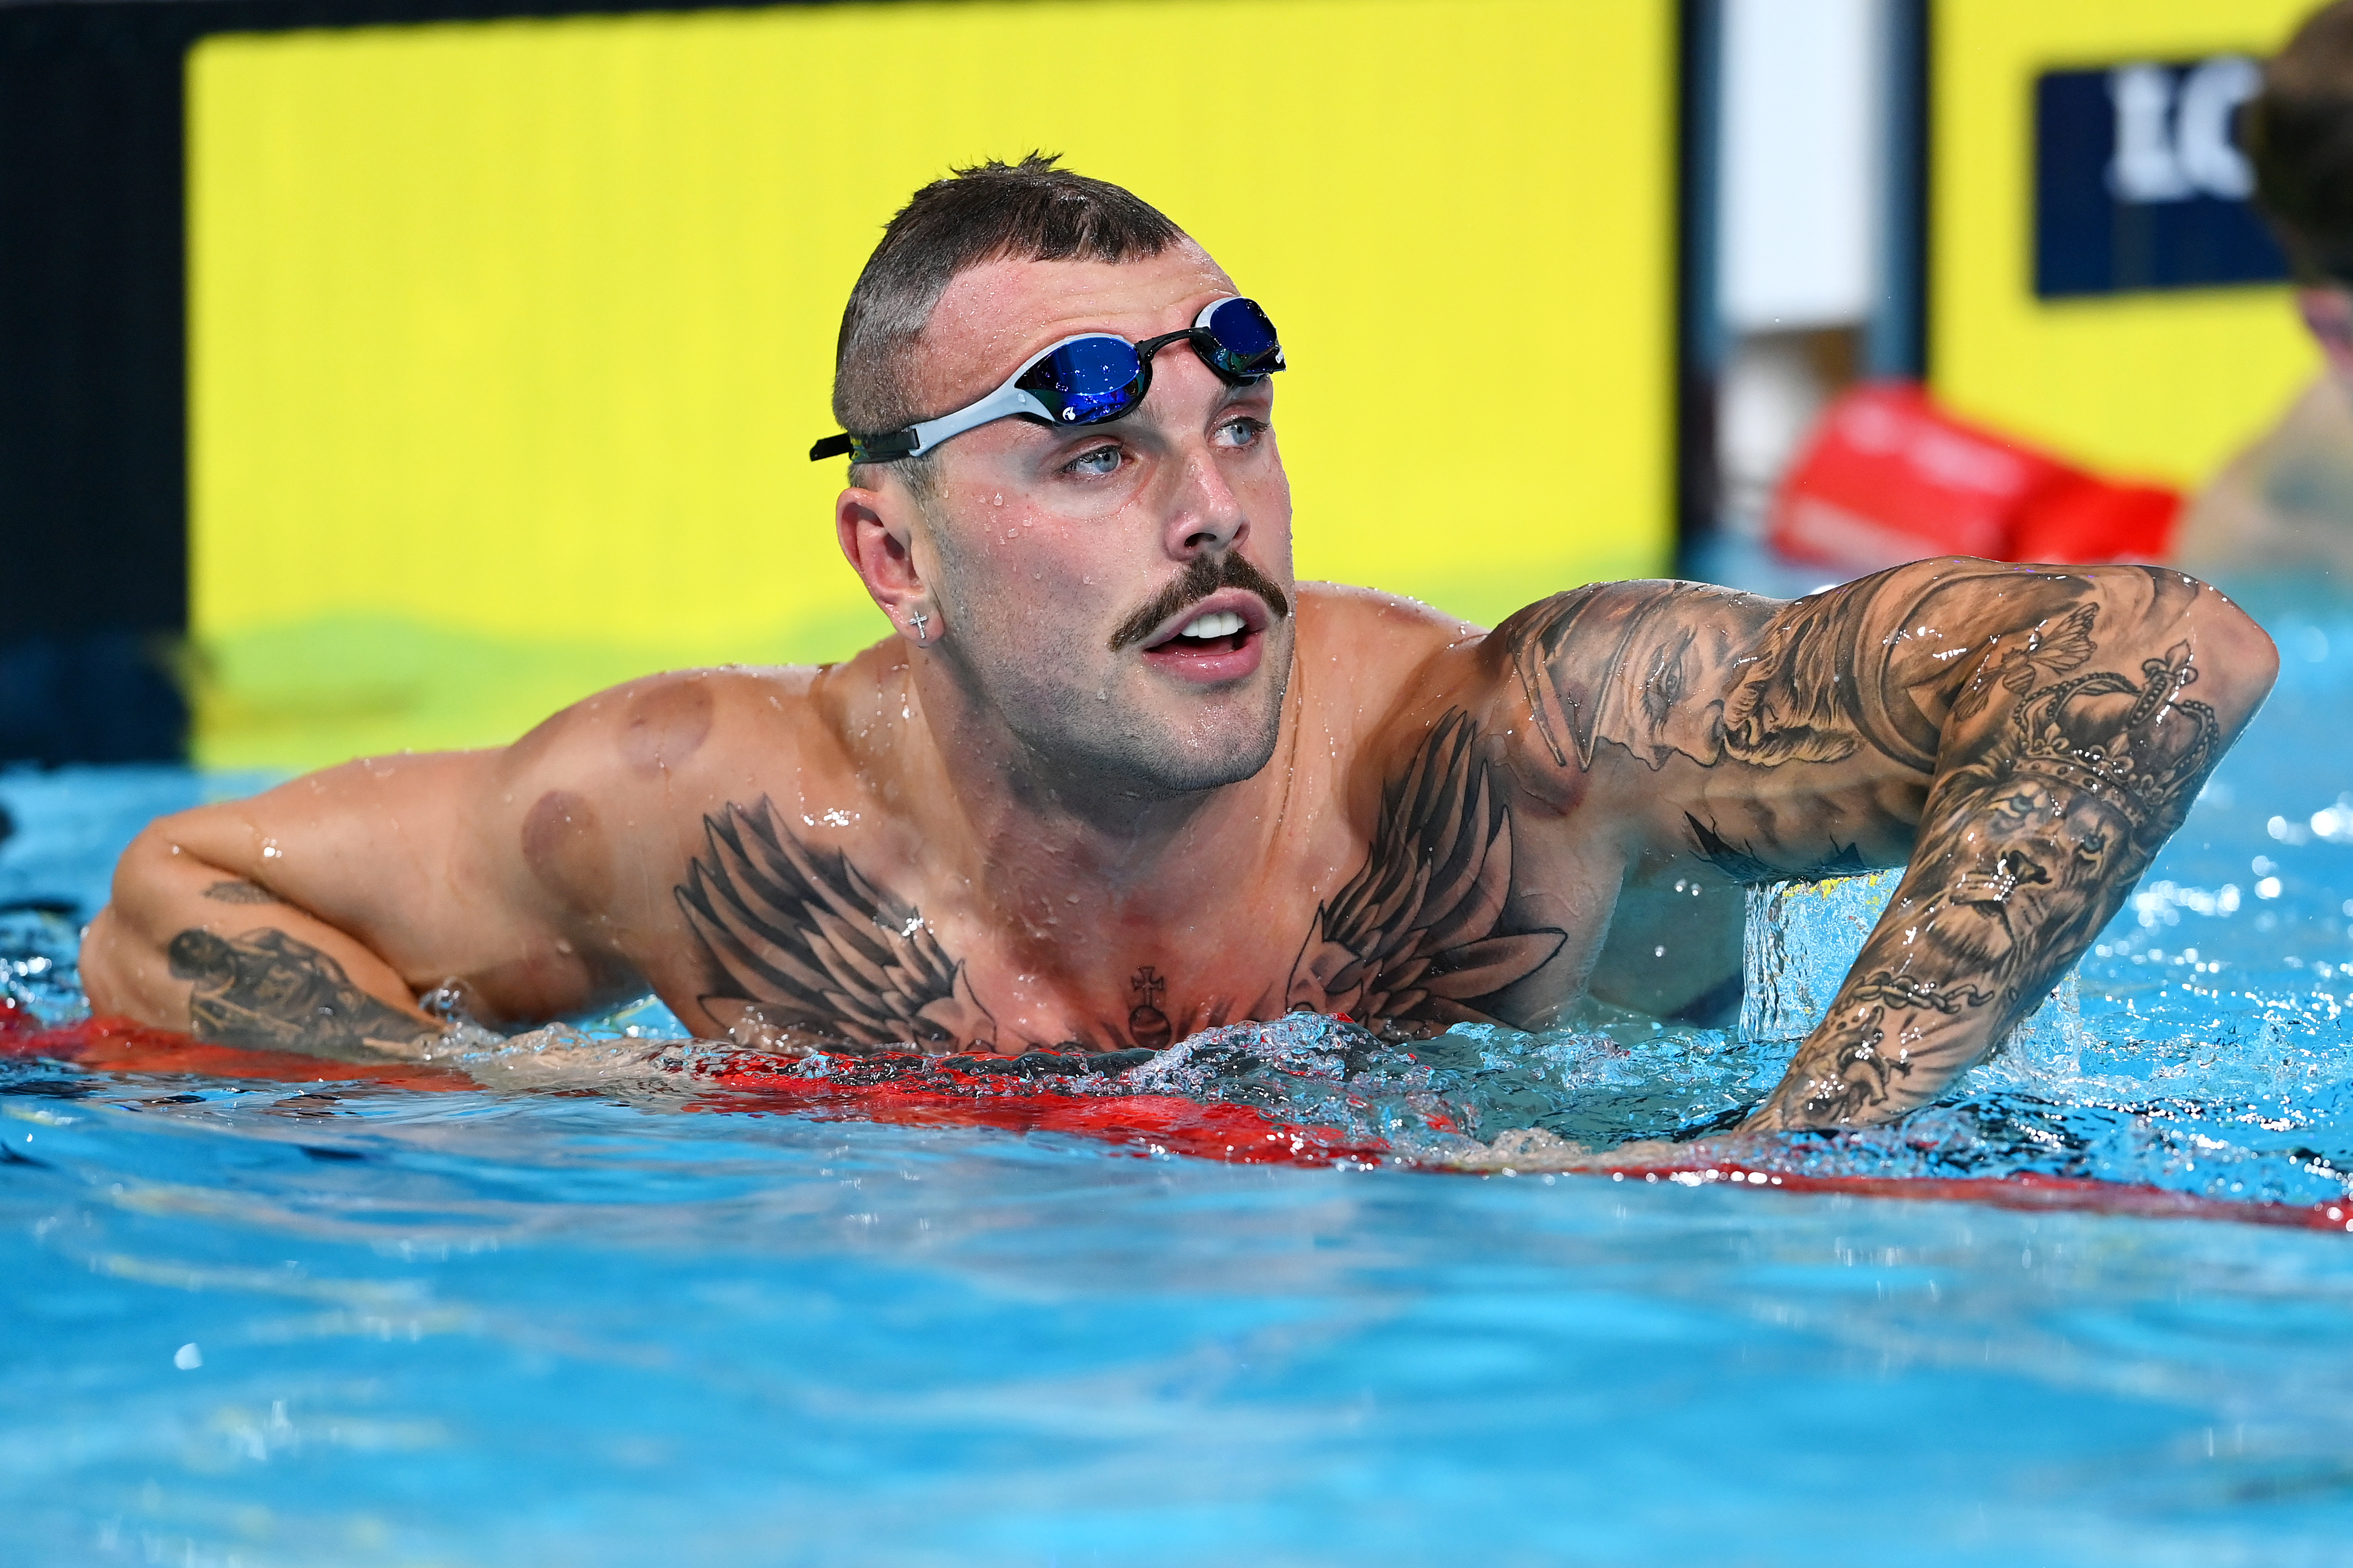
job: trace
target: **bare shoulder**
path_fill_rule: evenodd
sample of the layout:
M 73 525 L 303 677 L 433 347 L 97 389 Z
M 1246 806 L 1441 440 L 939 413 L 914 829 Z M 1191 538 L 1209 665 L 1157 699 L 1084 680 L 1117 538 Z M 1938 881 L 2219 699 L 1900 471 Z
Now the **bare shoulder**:
M 561 775 L 586 784 L 593 779 L 626 791 L 632 780 L 657 786 L 747 751 L 789 762 L 809 744 L 822 745 L 828 729 L 821 695 L 830 667 L 731 667 L 671 671 L 645 677 L 590 696 L 550 717 L 505 751 L 500 771 L 512 777 Z
M 1393 700 L 1428 684 L 1435 666 L 1459 661 L 1486 635 L 1482 628 L 1416 600 L 1371 589 L 1321 582 L 1299 584 L 1296 665 L 1314 702 L 1369 718 L 1386 711 Z
M 1415 662 L 1441 648 L 1481 636 L 1483 628 L 1414 599 L 1373 589 L 1341 584 L 1312 581 L 1297 584 L 1301 652 L 1329 656 L 1343 651 L 1365 658 Z
M 491 761 L 501 832 L 519 832 L 525 858 L 542 881 L 554 881 L 570 902 L 595 903 L 601 879 L 584 879 L 562 868 L 569 861 L 640 854 L 667 865 L 697 842 L 703 816 L 771 781 L 841 772 L 841 689 L 874 684 L 856 659 L 841 667 L 728 667 L 675 671 L 646 677 L 596 694 L 556 713 Z
M 1662 717 L 1707 665 L 1722 666 L 1750 642 L 1781 604 L 1728 589 L 1675 580 L 1592 583 L 1533 603 L 1490 631 L 1414 601 L 1363 589 L 1303 584 L 1300 658 L 1312 683 L 1321 678 L 1326 697 L 1371 721 L 1372 751 L 1385 769 L 1437 731 L 1468 723 L 1474 731 L 1546 750 L 1556 763 L 1590 770 L 1599 742 L 1626 729 L 1629 716 Z

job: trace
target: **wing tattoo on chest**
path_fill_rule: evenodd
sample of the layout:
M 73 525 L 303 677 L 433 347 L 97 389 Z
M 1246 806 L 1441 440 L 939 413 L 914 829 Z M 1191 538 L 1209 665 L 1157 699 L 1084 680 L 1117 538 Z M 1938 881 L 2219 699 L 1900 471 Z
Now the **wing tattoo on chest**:
M 731 802 L 719 816 L 705 816 L 706 852 L 693 859 L 675 896 L 708 961 L 710 990 L 697 1000 L 738 1041 L 757 1045 L 989 1047 L 997 1040 L 996 1022 L 974 996 L 962 962 L 949 957 L 917 910 L 873 886 L 842 853 L 811 849 L 782 825 L 768 796 L 747 808 Z
M 1477 721 L 1457 709 L 1447 713 L 1416 753 L 1403 775 L 1388 783 L 1365 866 L 1328 901 L 1320 905 L 1288 980 L 1288 1006 L 1340 1014 L 1396 1032 L 1428 1035 L 1464 1022 L 1503 1023 L 1490 1012 L 1501 994 L 1535 973 L 1562 948 L 1567 933 L 1554 928 L 1505 931 L 1504 916 L 1512 879 L 1512 820 L 1499 768 L 1483 749 Z

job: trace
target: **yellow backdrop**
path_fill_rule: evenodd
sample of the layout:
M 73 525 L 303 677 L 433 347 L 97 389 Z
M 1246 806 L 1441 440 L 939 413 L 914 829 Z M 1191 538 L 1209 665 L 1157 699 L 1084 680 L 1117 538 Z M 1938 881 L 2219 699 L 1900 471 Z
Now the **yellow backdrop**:
M 2041 301 L 2032 295 L 2033 79 L 2042 71 L 2144 60 L 2187 59 L 2226 51 L 2270 54 L 2318 0 L 1945 0 L 1934 6 L 1930 219 L 1930 365 L 1936 390 L 1960 410 L 2106 468 L 2194 487 L 2277 415 L 2316 370 L 2319 359 L 2279 287 L 2230 288 Z
M 193 626 L 200 658 L 198 757 L 210 764 L 293 765 L 390 747 L 498 742 L 597 685 L 678 662 L 840 658 L 883 632 L 830 536 L 840 465 L 804 459 L 828 416 L 832 347 L 842 300 L 881 225 L 913 188 L 958 164 L 1042 148 L 1135 189 L 1188 226 L 1281 322 L 1293 367 L 1279 392 L 1303 574 L 1373 584 L 1486 620 L 1560 585 L 1662 568 L 1670 552 L 1672 71 L 1670 0 L 974 0 L 223 37 L 200 45 L 189 65 Z

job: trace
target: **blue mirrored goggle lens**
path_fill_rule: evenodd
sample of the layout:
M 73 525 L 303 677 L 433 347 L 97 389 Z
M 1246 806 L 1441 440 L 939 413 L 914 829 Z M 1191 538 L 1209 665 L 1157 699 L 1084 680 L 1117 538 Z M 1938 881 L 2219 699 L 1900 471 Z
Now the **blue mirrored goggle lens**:
M 1254 302 L 1246 299 L 1230 299 L 1212 309 L 1206 325 L 1216 344 L 1219 367 L 1231 374 L 1260 374 L 1280 367 L 1278 339 L 1271 321 Z
M 1055 349 L 1022 377 L 1018 385 L 1038 396 L 1063 424 L 1090 424 L 1117 418 L 1134 409 L 1144 366 L 1133 344 L 1108 336 L 1082 338 Z

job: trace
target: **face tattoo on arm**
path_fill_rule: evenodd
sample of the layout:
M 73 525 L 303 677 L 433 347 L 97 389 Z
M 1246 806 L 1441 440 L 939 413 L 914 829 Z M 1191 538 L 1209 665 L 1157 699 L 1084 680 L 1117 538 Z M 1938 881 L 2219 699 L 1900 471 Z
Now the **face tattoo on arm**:
M 1810 1037 L 1759 1121 L 1765 1125 L 1820 1125 L 1902 1112 L 1935 1096 L 1950 1076 L 2028 1014 L 2116 910 L 2187 809 L 2223 747 L 2222 729 L 2211 706 L 2184 695 L 2199 678 L 2188 641 L 2142 661 L 2137 677 L 2105 668 L 2064 676 L 2092 653 L 2012 656 L 1996 679 L 2017 695 L 2004 721 L 1942 773 L 1931 795 L 1913 865 L 1820 1027 Z
M 2188 693 L 2200 679 L 2195 646 L 2182 631 L 2220 599 L 2178 573 L 2116 568 L 2100 576 L 1951 561 L 1898 569 L 1785 606 L 1703 584 L 1656 583 L 1594 585 L 1529 608 L 1500 627 L 1539 732 L 1556 765 L 1590 771 L 1604 742 L 1660 772 L 1673 759 L 1713 771 L 1879 763 L 1874 832 L 1915 828 L 1909 869 L 1822 1025 L 1807 1041 L 1755 1125 L 1820 1125 L 1890 1117 L 1926 1101 L 2032 1009 L 2121 904 L 2261 694 L 2235 704 L 2231 723 Z M 1848 873 L 1868 865 L 1854 845 L 1830 837 L 1831 810 L 1791 808 L 1788 792 L 1737 831 L 1684 811 L 1689 851 L 1744 882 Z M 1897 674 L 1908 641 L 1953 630 L 1951 669 Z M 1909 777 L 1928 783 L 1918 818 L 1896 809 Z

